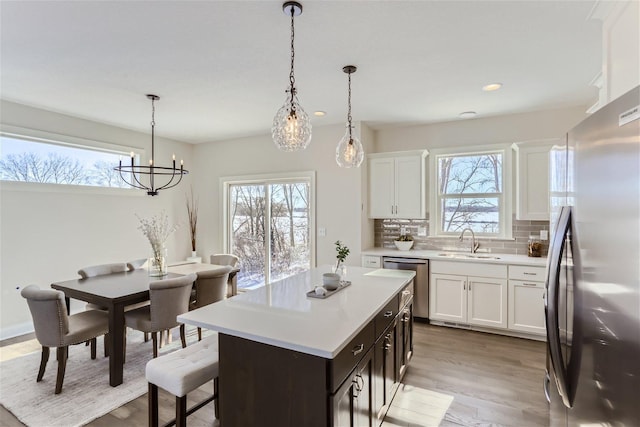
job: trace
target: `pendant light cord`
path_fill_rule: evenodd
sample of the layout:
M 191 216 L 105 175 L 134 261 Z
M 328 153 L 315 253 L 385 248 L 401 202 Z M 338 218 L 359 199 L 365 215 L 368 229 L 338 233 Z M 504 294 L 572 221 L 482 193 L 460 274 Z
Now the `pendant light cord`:
M 292 115 L 295 115 L 294 98 L 296 92 L 295 85 L 294 67 L 295 53 L 294 40 L 295 36 L 294 17 L 294 7 L 291 7 L 291 65 L 289 78 L 290 80 L 291 107 Z
M 352 125 L 351 104 L 351 72 L 349 72 L 348 75 L 348 115 L 347 115 L 349 131 L 349 144 L 353 144 L 352 133 Z
M 151 99 L 152 103 L 152 119 L 150 125 L 151 123 L 151 132 L 152 152 L 151 159 L 152 163 L 151 166 L 155 166 L 154 149 L 154 138 L 155 118 L 155 99 L 153 98 Z

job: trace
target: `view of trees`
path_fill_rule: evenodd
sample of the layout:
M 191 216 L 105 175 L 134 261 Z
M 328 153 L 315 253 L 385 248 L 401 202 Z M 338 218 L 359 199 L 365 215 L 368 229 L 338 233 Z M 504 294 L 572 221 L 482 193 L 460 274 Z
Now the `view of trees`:
M 442 157 L 438 161 L 438 176 L 441 228 L 443 232 L 458 232 L 467 227 L 481 233 L 499 233 L 500 213 L 500 204 L 502 200 L 502 153 L 491 153 L 490 154 Z
M 242 267 L 238 277 L 242 288 L 265 284 L 266 279 L 272 282 L 310 268 L 309 215 L 309 184 L 304 182 L 273 184 L 232 184 L 229 189 L 232 252 L 242 260 Z M 265 262 L 268 255 L 270 262 L 270 269 L 267 274 Z
M 71 156 L 52 152 L 45 155 L 39 153 L 26 151 L 18 154 L 9 154 L 0 160 L 0 178 L 4 180 L 28 182 L 85 185 L 108 187 L 127 187 L 120 177 L 118 172 L 114 171 L 115 164 L 103 160 L 95 161 L 90 168 Z

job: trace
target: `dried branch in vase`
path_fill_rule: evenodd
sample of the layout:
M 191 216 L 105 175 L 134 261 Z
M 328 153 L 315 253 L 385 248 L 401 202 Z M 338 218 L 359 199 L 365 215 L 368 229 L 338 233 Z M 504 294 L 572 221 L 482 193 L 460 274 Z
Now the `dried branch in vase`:
M 187 194 L 186 202 L 186 206 L 188 215 L 190 236 L 191 238 L 191 243 L 192 251 L 196 252 L 196 231 L 197 227 L 198 207 L 198 199 L 194 199 L 193 189 L 191 189 L 191 198 Z

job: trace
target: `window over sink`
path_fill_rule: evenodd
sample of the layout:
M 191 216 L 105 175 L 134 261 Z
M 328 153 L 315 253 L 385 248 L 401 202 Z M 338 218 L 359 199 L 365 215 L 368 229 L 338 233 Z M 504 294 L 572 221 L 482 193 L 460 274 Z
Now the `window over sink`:
M 477 237 L 511 238 L 511 218 L 512 214 L 511 197 L 511 153 L 507 146 L 484 146 L 472 151 L 468 148 L 456 150 L 432 150 L 431 165 L 432 196 L 431 201 L 431 224 L 432 236 L 457 236 L 466 228 L 472 229 Z

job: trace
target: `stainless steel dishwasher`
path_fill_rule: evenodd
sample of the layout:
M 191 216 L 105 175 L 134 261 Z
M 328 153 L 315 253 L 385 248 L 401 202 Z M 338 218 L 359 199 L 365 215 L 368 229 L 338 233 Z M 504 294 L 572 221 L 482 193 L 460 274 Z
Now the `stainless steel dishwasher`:
M 414 280 L 414 317 L 424 319 L 429 319 L 429 265 L 427 259 L 408 258 L 388 257 L 383 257 L 383 267 L 386 269 L 412 270 L 417 273 Z

